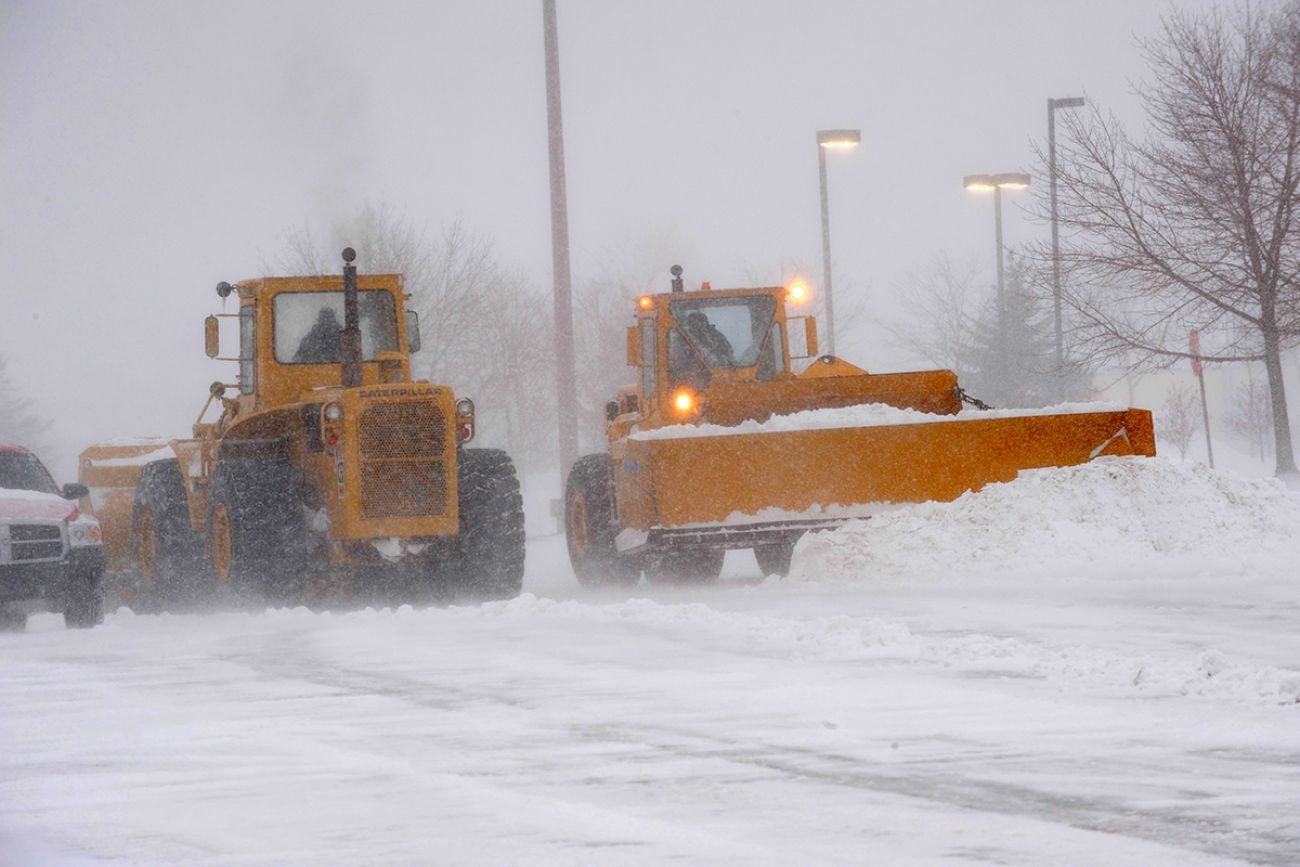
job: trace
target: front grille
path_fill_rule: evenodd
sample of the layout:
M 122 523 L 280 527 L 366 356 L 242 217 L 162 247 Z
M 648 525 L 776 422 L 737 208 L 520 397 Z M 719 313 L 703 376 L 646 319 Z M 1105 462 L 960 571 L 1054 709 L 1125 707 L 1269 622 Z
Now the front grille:
M 365 519 L 443 515 L 449 510 L 446 468 L 442 458 L 446 442 L 446 416 L 433 400 L 373 404 L 361 414 L 359 433 L 362 509 Z
M 448 497 L 445 466 L 439 461 L 371 461 L 362 463 L 362 480 L 363 516 L 368 519 L 391 517 L 417 517 L 444 514 L 447 510 Z
M 446 424 L 444 414 L 433 401 L 411 401 L 398 403 L 382 403 L 369 407 L 362 416 L 360 426 L 360 448 L 363 460 L 372 460 L 441 457 L 445 444 Z
M 11 562 L 35 562 L 61 559 L 64 552 L 62 532 L 58 524 L 14 524 L 0 526 L 0 561 Z

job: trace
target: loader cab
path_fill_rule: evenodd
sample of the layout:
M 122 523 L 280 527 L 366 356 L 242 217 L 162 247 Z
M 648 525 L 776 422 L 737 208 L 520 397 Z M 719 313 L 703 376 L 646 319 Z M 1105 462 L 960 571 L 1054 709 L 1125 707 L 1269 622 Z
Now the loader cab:
M 792 356 L 788 328 L 797 319 L 809 318 L 788 315 L 787 305 L 801 304 L 808 296 L 805 287 L 793 286 L 748 289 L 677 291 L 638 298 L 636 323 L 628 331 L 628 364 L 638 368 L 638 385 L 621 390 L 616 405 L 609 408 L 609 424 L 650 426 L 707 420 L 710 391 L 743 389 L 794 377 L 790 363 L 803 356 Z
M 324 276 L 305 278 L 269 278 L 243 282 L 234 287 L 239 296 L 239 383 L 241 414 L 298 402 L 310 391 L 342 386 L 340 332 L 344 319 L 344 295 L 341 277 Z M 414 311 L 406 311 L 401 275 L 361 275 L 358 279 L 358 303 L 363 385 L 411 381 L 410 353 L 419 348 L 418 321 Z

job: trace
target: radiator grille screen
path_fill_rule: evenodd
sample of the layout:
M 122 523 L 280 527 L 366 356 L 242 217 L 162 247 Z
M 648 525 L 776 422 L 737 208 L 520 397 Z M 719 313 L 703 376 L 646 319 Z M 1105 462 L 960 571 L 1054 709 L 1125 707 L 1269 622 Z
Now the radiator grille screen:
M 397 403 L 379 403 L 367 408 L 361 416 L 359 438 L 361 463 L 362 511 L 366 519 L 444 515 L 448 509 L 447 471 L 442 459 L 446 438 L 445 414 L 433 401 L 410 401 Z

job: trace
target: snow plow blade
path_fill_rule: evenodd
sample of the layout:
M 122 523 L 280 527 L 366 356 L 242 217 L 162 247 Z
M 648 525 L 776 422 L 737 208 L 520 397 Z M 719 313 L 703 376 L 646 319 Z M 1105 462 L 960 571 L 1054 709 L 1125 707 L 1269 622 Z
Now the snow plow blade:
M 1076 465 L 1103 456 L 1156 455 L 1151 415 L 1144 409 L 1001 417 L 934 416 L 934 422 L 693 436 L 650 431 L 628 437 L 624 468 L 632 471 L 618 489 L 626 524 L 640 517 L 644 535 L 622 549 L 679 536 L 685 541 L 715 541 L 729 547 L 742 547 L 763 536 L 834 525 L 900 504 L 951 500 L 990 483 L 1011 481 L 1023 469 Z M 648 473 L 653 484 L 636 484 Z M 637 496 L 653 487 L 656 497 Z

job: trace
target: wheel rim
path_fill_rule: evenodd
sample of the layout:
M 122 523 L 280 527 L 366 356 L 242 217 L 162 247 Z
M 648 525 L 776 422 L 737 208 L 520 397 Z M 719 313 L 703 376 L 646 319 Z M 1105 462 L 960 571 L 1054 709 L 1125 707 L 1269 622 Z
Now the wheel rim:
M 230 516 L 225 503 L 219 503 L 214 507 L 211 523 L 212 559 L 217 578 L 223 583 L 229 580 L 233 558 L 233 549 Z
M 572 498 L 569 505 L 569 517 L 567 530 L 571 553 L 576 557 L 582 558 L 586 556 L 589 546 L 585 499 L 584 495 L 579 493 Z
M 143 506 L 138 516 L 137 523 L 137 561 L 140 574 L 146 581 L 153 582 L 157 579 L 157 530 L 152 509 Z

